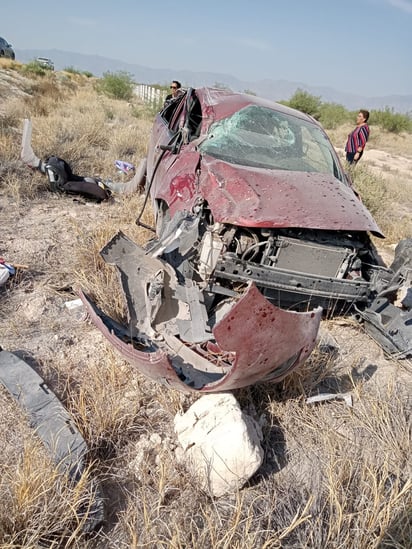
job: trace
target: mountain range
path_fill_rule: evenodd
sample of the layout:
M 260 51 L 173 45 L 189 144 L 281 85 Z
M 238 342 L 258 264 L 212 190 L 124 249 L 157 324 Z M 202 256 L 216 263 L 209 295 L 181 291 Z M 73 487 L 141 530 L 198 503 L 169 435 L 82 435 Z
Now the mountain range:
M 388 107 L 398 113 L 412 113 L 412 95 L 392 95 L 377 97 L 369 97 L 358 94 L 345 93 L 329 87 L 308 85 L 302 82 L 266 79 L 257 81 L 251 81 L 241 80 L 229 74 L 160 68 L 156 69 L 95 55 L 88 55 L 54 49 L 48 50 L 21 50 L 15 49 L 16 59 L 24 63 L 41 56 L 53 59 L 56 71 L 71 67 L 81 71 L 89 71 L 94 75 L 100 77 L 106 72 L 113 72 L 124 71 L 130 74 L 137 83 L 167 85 L 172 79 L 178 79 L 185 86 L 193 87 L 222 85 L 236 91 L 247 91 L 252 92 L 262 97 L 277 101 L 290 99 L 297 89 L 301 89 L 321 98 L 322 102 L 331 102 L 340 104 L 350 110 L 356 110 L 360 108 L 375 109 L 383 109 Z

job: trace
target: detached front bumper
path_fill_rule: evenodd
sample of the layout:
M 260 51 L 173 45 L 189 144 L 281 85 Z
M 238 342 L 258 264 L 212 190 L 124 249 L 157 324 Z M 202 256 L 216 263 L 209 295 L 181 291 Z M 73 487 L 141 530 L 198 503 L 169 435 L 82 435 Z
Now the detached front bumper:
M 262 295 L 253 282 L 249 282 L 243 294 L 227 300 L 224 310 L 215 322 L 209 317 L 204 304 L 203 293 L 191 280 L 180 285 L 171 266 L 162 260 L 153 257 L 119 232 L 102 252 L 104 259 L 118 268 L 121 282 L 128 308 L 129 321 L 127 326 L 121 325 L 107 316 L 81 291 L 80 296 L 92 320 L 97 327 L 129 363 L 149 378 L 184 392 L 199 391 L 204 393 L 230 390 L 265 381 L 278 382 L 304 362 L 314 348 L 323 309 L 317 308 L 310 312 L 301 313 L 282 310 L 274 306 Z

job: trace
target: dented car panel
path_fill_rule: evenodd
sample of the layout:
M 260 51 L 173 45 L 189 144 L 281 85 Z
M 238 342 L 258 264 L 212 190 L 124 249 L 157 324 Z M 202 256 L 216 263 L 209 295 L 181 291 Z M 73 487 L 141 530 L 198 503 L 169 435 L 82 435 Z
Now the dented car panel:
M 157 189 L 157 199 L 168 203 L 171 216 L 182 209 L 190 211 L 196 202 L 197 194 L 197 166 L 199 165 L 200 155 L 197 151 L 188 151 L 184 156 L 168 155 L 159 166 L 158 171 L 159 185 Z
M 207 201 L 215 221 L 248 227 L 258 227 L 277 228 L 294 227 L 329 230 L 370 231 L 379 236 L 383 236 L 379 228 L 369 212 L 356 196 L 351 188 L 341 183 L 330 174 L 307 173 L 262 169 L 232 165 L 212 158 L 206 155 L 203 159 L 199 185 L 200 194 Z
M 216 323 L 211 327 L 206 316 L 200 321 L 199 299 L 191 303 L 191 292 L 179 291 L 177 281 L 167 263 L 150 255 L 120 232 L 105 247 L 102 254 L 106 261 L 115 264 L 119 271 L 121 283 L 128 308 L 129 324 L 127 328 L 117 323 L 102 313 L 82 291 L 80 296 L 94 323 L 121 354 L 143 374 L 157 381 L 185 392 L 193 391 L 212 392 L 234 389 L 261 381 L 279 381 L 306 359 L 314 347 L 321 317 L 321 308 L 305 313 L 298 313 L 279 309 L 266 300 L 253 283 L 249 284 L 241 296 L 230 298 L 221 305 L 221 312 L 216 314 Z M 192 342 L 187 346 L 182 340 L 182 334 Z M 191 325 L 191 332 L 187 334 L 185 322 Z

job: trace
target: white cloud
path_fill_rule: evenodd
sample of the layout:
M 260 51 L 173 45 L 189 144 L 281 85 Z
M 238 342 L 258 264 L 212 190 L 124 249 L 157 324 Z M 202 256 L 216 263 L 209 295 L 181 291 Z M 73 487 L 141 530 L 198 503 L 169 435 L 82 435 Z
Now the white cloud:
M 408 13 L 412 13 L 412 1 L 408 0 L 386 0 L 388 4 L 396 8 Z

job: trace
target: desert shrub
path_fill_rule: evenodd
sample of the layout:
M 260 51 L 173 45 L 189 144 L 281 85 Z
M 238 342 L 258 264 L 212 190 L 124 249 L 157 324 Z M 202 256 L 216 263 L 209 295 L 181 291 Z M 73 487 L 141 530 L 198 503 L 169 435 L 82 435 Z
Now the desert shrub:
M 162 105 L 154 105 L 146 104 L 144 106 L 138 105 L 136 106 L 132 106 L 131 112 L 131 116 L 138 119 L 153 119 L 157 113 L 161 110 Z
M 387 185 L 383 177 L 376 175 L 364 165 L 358 165 L 356 168 L 351 170 L 351 175 L 356 189 L 359 193 L 364 203 L 378 222 L 379 219 L 390 206 L 390 199 Z
M 29 75 L 31 76 L 35 75 L 38 76 L 45 76 L 49 71 L 50 70 L 46 68 L 36 61 L 30 61 L 30 62 L 23 66 L 22 70 L 23 74 Z
M 80 69 L 76 69 L 76 68 L 72 66 L 68 66 L 63 69 L 64 72 L 74 75 L 81 75 L 87 77 L 85 78 L 89 78 L 93 77 L 93 73 L 89 71 L 81 71 Z
M 63 101 L 66 96 L 66 92 L 69 91 L 67 87 L 64 90 L 59 84 L 54 77 L 54 73 L 31 84 L 30 95 L 23 100 L 29 113 L 29 117 L 36 116 L 46 116 L 51 112 L 55 111 L 58 107 L 58 102 Z
M 24 118 L 25 110 L 20 98 L 9 102 L 0 113 L 0 135 L 7 135 L 13 133 L 15 127 L 19 127 L 21 122 L 21 118 Z
M 76 69 L 72 66 L 68 66 L 63 69 L 64 71 L 73 74 L 82 74 L 82 72 L 80 70 Z
M 371 118 L 374 124 L 378 125 L 382 128 L 392 133 L 398 134 L 404 131 L 408 132 L 412 132 L 412 119 L 408 115 L 394 112 L 393 108 L 386 107 L 385 109 L 381 110 L 375 110 L 371 112 Z
M 322 103 L 320 97 L 313 95 L 306 91 L 301 89 L 297 89 L 293 96 L 292 96 L 288 102 L 284 102 L 290 107 L 310 115 L 319 120 L 320 114 L 321 105 Z
M 350 113 L 342 105 L 334 103 L 322 103 L 320 107 L 320 115 L 319 120 L 325 129 L 335 129 L 342 124 L 347 121 L 350 117 Z
M 32 83 L 30 93 L 34 97 L 39 96 L 43 96 L 50 101 L 61 100 L 62 98 L 63 90 L 62 88 L 54 77 L 54 75 L 50 75 L 48 78 L 42 79 Z
M 117 99 L 130 100 L 133 96 L 133 92 L 135 85 L 131 75 L 123 70 L 116 73 L 106 72 L 103 76 L 96 84 L 96 88 L 98 92 L 108 96 L 109 97 Z

